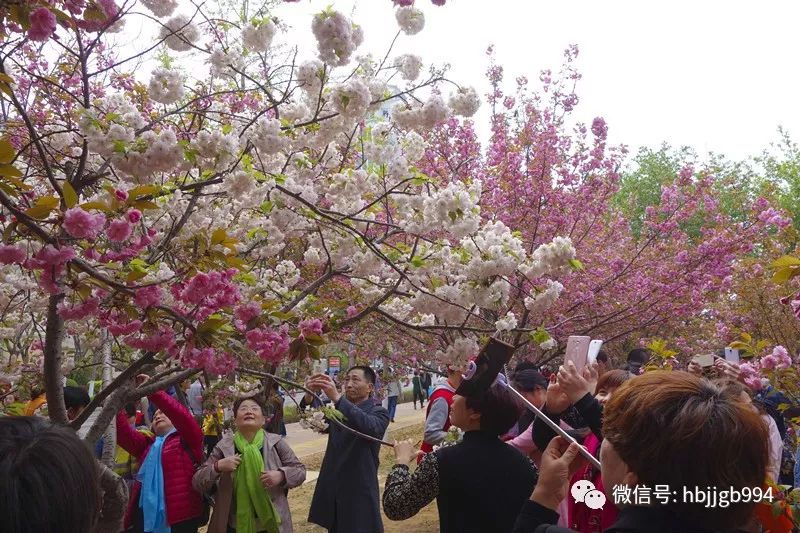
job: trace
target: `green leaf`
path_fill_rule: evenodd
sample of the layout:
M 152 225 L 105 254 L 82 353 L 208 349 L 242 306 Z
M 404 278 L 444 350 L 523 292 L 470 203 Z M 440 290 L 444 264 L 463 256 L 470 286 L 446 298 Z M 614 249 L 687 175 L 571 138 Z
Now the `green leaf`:
M 13 161 L 16 154 L 16 151 L 13 146 L 7 139 L 3 138 L 0 141 L 0 164 L 9 164 Z
M 145 185 L 136 187 L 128 191 L 129 198 L 128 196 L 129 201 L 135 200 L 143 196 L 148 196 L 156 194 L 161 191 L 161 187 L 154 185 Z
M 425 263 L 424 259 L 418 256 L 416 256 L 411 259 L 411 263 L 414 267 L 418 268 L 422 267 Z
M 787 255 L 785 255 L 772 262 L 771 267 L 777 269 L 787 267 L 800 267 L 800 258 L 795 257 Z
M 541 327 L 536 330 L 528 334 L 531 340 L 537 344 L 541 344 L 550 340 L 551 340 L 551 335 L 543 328 Z
M 16 177 L 8 176 L 0 176 L 3 180 L 10 183 L 19 189 L 27 191 L 32 189 L 32 187 Z
M 23 176 L 22 172 L 12 165 L 8 164 L 0 164 L 0 176 L 9 177 L 16 177 L 18 178 Z
M 62 187 L 64 198 L 65 203 L 67 208 L 75 207 L 78 203 L 78 195 L 74 189 L 68 181 L 64 181 Z
M 154 209 L 158 209 L 160 207 L 153 202 L 149 201 L 140 200 L 133 202 L 132 206 L 140 210 Z
M 59 203 L 59 199 L 55 197 L 50 196 L 48 197 L 42 197 L 36 200 L 35 204 L 25 212 L 30 218 L 42 219 L 46 218 L 52 211 L 58 207 Z
M 226 319 L 209 317 L 202 323 L 197 328 L 199 332 L 209 332 L 218 330 L 227 323 Z
M 94 201 L 90 202 L 87 202 L 78 206 L 85 210 L 99 210 L 105 212 L 109 212 L 112 210 L 103 202 Z
M 581 271 L 585 270 L 585 267 L 581 261 L 577 259 L 571 259 L 569 262 L 573 269 L 577 271 Z
M 800 268 L 790 267 L 778 269 L 773 275 L 772 280 L 775 283 L 782 284 L 787 282 L 791 279 L 799 275 L 800 275 Z
M 2 237 L 4 243 L 9 243 L 11 238 L 12 237 L 17 226 L 17 222 L 15 221 L 6 227 L 3 233 Z
M 219 228 L 212 233 L 211 242 L 212 246 L 219 244 L 221 244 L 226 240 L 227 236 L 225 229 Z

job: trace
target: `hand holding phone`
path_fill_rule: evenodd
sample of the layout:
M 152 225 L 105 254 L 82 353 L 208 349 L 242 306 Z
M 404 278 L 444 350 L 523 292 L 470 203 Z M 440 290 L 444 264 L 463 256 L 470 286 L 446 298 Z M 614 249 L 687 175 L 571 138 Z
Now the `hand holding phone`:
M 591 341 L 590 337 L 586 336 L 570 336 L 568 339 L 564 362 L 565 366 L 569 362 L 573 363 L 576 369 L 580 372 L 585 367 L 588 362 L 588 358 L 589 348 Z

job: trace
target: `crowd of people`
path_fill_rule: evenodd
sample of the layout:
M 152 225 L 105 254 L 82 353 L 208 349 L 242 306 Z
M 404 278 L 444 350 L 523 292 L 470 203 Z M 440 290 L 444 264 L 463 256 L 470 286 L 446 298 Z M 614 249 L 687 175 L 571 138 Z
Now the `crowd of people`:
M 384 520 L 406 520 L 436 500 L 442 533 L 495 532 L 533 533 L 791 531 L 791 522 L 751 499 L 712 505 L 686 496 L 688 490 L 770 494 L 776 483 L 794 485 L 792 435 L 783 396 L 768 387 L 756 393 L 744 384 L 737 364 L 717 357 L 711 370 L 690 362 L 685 370 L 641 372 L 651 354 L 635 349 L 618 369 L 604 352 L 582 369 L 569 362 L 550 372 L 525 361 L 478 393 L 460 386 L 467 379 L 459 369 L 447 368 L 434 386 L 427 371 L 414 369 L 410 380 L 414 403 L 427 411 L 421 439 L 394 442 L 395 462 L 381 491 L 378 476 L 381 443 L 392 421 L 403 384 L 366 366 L 354 366 L 335 377 L 320 373 L 307 377 L 301 407 L 316 408 L 327 402 L 342 414 L 342 422 L 329 424 L 327 445 L 307 520 L 335 533 L 383 532 Z M 117 414 L 113 469 L 99 461 L 108 447 L 104 439 L 89 447 L 72 430 L 35 415 L 44 402 L 36 396 L 26 410 L 30 415 L 0 417 L 0 512 L 3 532 L 93 531 L 162 533 L 196 532 L 205 525 L 209 533 L 286 533 L 294 531 L 288 492 L 306 481 L 306 468 L 283 437 L 282 398 L 276 394 L 241 397 L 229 405 L 202 406 L 203 383 L 197 382 L 178 390 L 154 392 L 139 405 L 129 403 Z M 75 419 L 90 402 L 88 392 L 70 385 L 63 391 L 69 419 Z M 510 386 L 544 414 L 545 420 L 524 407 Z M 667 487 L 669 497 L 657 502 L 653 491 Z M 151 378 L 143 374 L 135 379 L 142 386 Z M 278 396 L 280 409 L 264 400 Z M 647 501 L 637 501 L 646 489 Z M 591 464 L 583 455 L 599 460 Z

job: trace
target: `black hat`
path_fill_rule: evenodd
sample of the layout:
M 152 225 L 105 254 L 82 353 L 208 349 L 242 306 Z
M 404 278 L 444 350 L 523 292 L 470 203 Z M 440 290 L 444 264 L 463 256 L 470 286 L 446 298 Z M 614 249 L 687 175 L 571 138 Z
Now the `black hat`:
M 490 388 L 505 365 L 509 362 L 514 351 L 514 347 L 492 337 L 475 359 L 469 363 L 468 369 L 455 393 L 462 396 L 474 396 L 483 394 Z

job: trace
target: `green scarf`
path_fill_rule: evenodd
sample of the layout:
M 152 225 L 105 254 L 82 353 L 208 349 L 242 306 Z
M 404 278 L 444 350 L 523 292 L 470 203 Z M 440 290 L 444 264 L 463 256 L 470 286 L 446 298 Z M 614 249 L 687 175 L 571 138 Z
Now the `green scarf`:
M 236 533 L 255 533 L 257 529 L 256 518 L 260 527 L 270 533 L 278 533 L 281 521 L 270 498 L 260 480 L 261 475 L 264 468 L 264 461 L 261 449 L 265 444 L 265 432 L 261 428 L 251 442 L 247 442 L 246 438 L 237 431 L 234 435 L 234 442 L 236 449 L 241 455 L 241 462 L 234 475 L 234 486 L 236 501 Z

